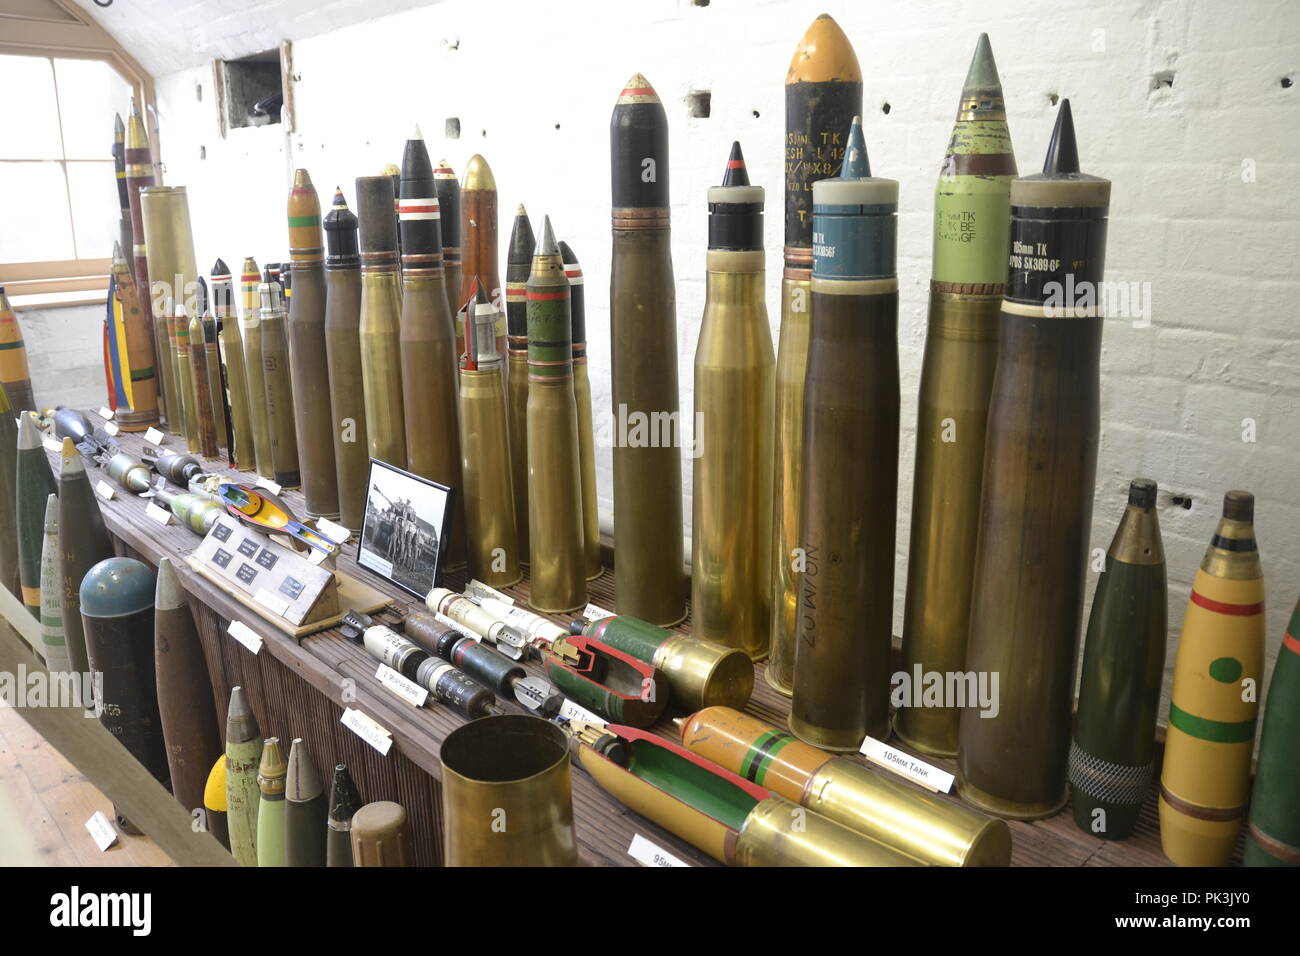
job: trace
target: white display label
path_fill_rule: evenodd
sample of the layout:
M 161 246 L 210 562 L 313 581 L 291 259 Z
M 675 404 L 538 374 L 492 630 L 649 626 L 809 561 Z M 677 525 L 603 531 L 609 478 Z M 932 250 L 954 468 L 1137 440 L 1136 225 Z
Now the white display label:
M 386 688 L 416 707 L 423 707 L 428 697 L 428 691 L 411 681 L 394 669 L 382 663 L 378 665 L 376 677 Z
M 289 602 L 264 589 L 259 589 L 253 596 L 255 601 L 270 610 L 278 616 L 284 616 L 290 606 Z
M 917 782 L 926 788 L 936 792 L 950 792 L 954 779 L 953 775 L 908 754 L 891 747 L 874 738 L 867 736 L 859 751 L 871 762 Z
M 593 723 L 605 726 L 608 721 L 566 698 L 559 711 L 559 715 L 570 720 L 575 720 L 587 723 Z
M 232 621 L 228 628 L 228 634 L 255 655 L 261 650 L 263 643 L 262 637 L 241 621 Z
M 596 605 L 588 603 L 583 612 L 584 618 L 589 621 L 594 621 L 614 616 L 612 612 L 604 609 Z
M 57 453 L 61 452 L 62 448 L 61 442 L 55 438 L 47 436 L 43 440 L 43 445 L 48 450 Z
M 100 407 L 99 412 L 100 416 L 106 420 L 114 418 L 114 411 L 106 407 Z
M 280 495 L 282 491 L 282 486 L 271 479 L 259 476 L 256 482 L 256 486 L 264 488 L 271 492 L 274 495 Z
M 471 579 L 466 588 L 466 592 L 474 592 L 483 597 L 489 597 L 510 605 L 514 605 L 514 598 L 475 579 Z
M 350 538 L 351 532 L 342 526 L 324 518 L 316 519 L 317 530 L 326 537 L 339 544 L 342 544 Z
M 105 422 L 104 429 L 110 436 L 115 436 L 119 434 L 120 430 L 119 426 L 115 422 Z
M 151 501 L 146 508 L 146 515 L 161 524 L 168 525 L 171 523 L 173 516 L 171 511 L 163 508 Z
M 145 433 L 145 441 L 152 445 L 161 446 L 164 442 L 164 434 L 157 427 L 149 427 Z
M 359 736 L 380 753 L 386 756 L 392 745 L 391 733 L 361 711 L 349 707 L 345 710 L 340 722 Z
M 110 822 L 102 811 L 96 811 L 84 825 L 91 835 L 100 852 L 105 851 L 118 840 L 118 835 Z
M 646 866 L 653 867 L 689 867 L 689 864 L 658 846 L 639 834 L 634 834 L 631 844 L 627 852 L 629 856 Z
M 115 489 L 106 481 L 100 478 L 95 487 L 96 492 L 103 500 L 113 500 L 115 493 Z

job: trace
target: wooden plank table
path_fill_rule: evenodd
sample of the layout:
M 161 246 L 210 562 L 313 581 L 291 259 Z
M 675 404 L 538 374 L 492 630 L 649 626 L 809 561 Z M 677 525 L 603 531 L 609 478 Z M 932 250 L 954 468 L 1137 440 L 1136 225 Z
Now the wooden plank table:
M 242 684 L 264 735 L 283 738 L 302 737 L 324 775 L 337 763 L 348 764 L 366 801 L 394 799 L 409 811 L 417 863 L 431 865 L 441 863 L 440 743 L 464 720 L 438 704 L 417 710 L 382 687 L 374 676 L 378 662 L 334 628 L 297 641 L 267 623 L 185 564 L 201 539 L 175 522 L 165 527 L 145 515 L 146 501 L 118 488 L 112 501 L 100 501 L 106 523 L 121 552 L 156 566 L 161 557 L 171 557 L 191 600 L 212 679 L 214 701 L 222 726 L 231 686 Z M 1147 800 L 1135 836 L 1124 842 L 1107 842 L 1078 830 L 1068 809 L 1049 819 L 1030 823 L 1012 822 L 1013 866 L 1168 866 L 1160 850 L 1155 799 Z M 626 851 L 637 833 L 692 865 L 717 865 L 704 854 L 629 810 L 603 792 L 576 764 L 572 770 L 573 805 L 581 862 L 585 865 L 636 865 Z M 344 706 L 362 710 L 392 732 L 393 746 L 385 757 L 339 723 Z M 760 664 L 748 713 L 784 727 L 790 702 L 768 687 Z M 360 577 L 391 596 L 396 606 L 418 603 L 411 596 L 357 566 L 355 537 L 338 557 L 338 569 Z M 225 633 L 232 620 L 243 621 L 263 638 L 263 649 L 256 656 Z M 589 601 L 604 608 L 614 608 L 612 571 L 589 583 Z M 139 457 L 147 449 L 141 435 L 118 435 L 123 448 Z M 255 475 L 235 472 L 216 460 L 210 467 L 252 485 Z M 306 513 L 301 492 L 286 491 L 282 497 L 301 515 Z M 670 712 L 655 729 L 661 736 L 677 739 Z M 519 603 L 527 603 L 529 581 L 506 589 Z M 465 584 L 464 574 L 447 574 L 446 586 L 459 590 Z M 184 440 L 168 433 L 167 449 L 185 452 Z M 955 760 L 929 760 L 954 773 Z M 90 468 L 92 485 L 104 474 Z M 678 629 L 689 633 L 690 618 Z M 565 626 L 565 617 L 547 615 Z

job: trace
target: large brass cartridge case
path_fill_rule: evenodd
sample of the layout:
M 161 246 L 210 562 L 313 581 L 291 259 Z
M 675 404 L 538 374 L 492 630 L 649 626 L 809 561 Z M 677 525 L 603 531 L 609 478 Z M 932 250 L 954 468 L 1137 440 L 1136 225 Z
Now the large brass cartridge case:
M 1008 866 L 1012 840 L 1007 824 L 889 778 L 845 757 L 837 757 L 804 743 L 770 725 L 730 707 L 710 707 L 687 718 L 682 725 L 682 743 L 688 750 L 781 796 L 927 864 L 946 866 Z
M 173 371 L 166 339 L 158 337 L 158 314 L 153 309 L 152 285 L 150 279 L 141 200 L 141 188 L 156 185 L 155 169 L 146 130 L 137 106 L 133 98 L 125 132 L 124 153 L 124 173 L 131 226 L 131 244 L 123 249 L 131 261 L 133 275 L 140 305 L 150 325 L 150 346 L 153 352 L 152 365 L 156 371 L 159 394 L 159 409 L 168 417 L 166 403 Z
M 440 265 L 436 270 L 417 267 L 408 253 L 403 267 L 400 342 L 402 405 L 405 428 L 406 468 L 411 472 L 455 489 L 449 539 L 445 544 L 445 569 L 458 570 L 465 566 L 467 544 L 457 397 L 457 360 L 452 322 L 446 308 L 446 294 Z
M 187 448 L 190 453 L 199 453 L 202 443 L 199 428 L 198 396 L 193 354 L 190 344 L 189 320 L 184 306 L 179 306 L 168 327 L 177 363 L 177 397 L 182 407 Z
M 262 477 L 272 478 L 273 472 L 270 447 L 270 428 L 266 405 L 259 290 L 261 277 L 256 262 L 250 257 L 244 261 L 240 283 L 240 292 L 242 312 L 241 327 L 244 352 L 248 402 L 254 449 L 254 462 L 257 474 Z
M 829 867 L 909 867 L 918 865 L 915 860 L 882 843 L 817 813 L 801 813 L 796 805 L 780 797 L 773 796 L 758 802 L 747 815 L 736 839 L 730 862 L 734 865 L 747 867 L 770 866 Z
M 762 250 L 734 251 L 714 248 L 707 253 L 707 300 L 695 359 L 694 388 L 697 427 L 693 482 L 692 634 L 702 639 L 744 650 L 754 661 L 766 658 L 770 644 L 772 521 L 774 356 L 764 298 Z
M 594 434 L 594 421 L 587 358 L 585 297 L 585 280 L 577 257 L 567 243 L 562 241 L 560 247 L 571 292 L 572 344 L 574 390 L 578 416 L 580 473 L 582 484 L 584 551 L 588 581 L 599 579 L 604 570 L 601 553 Z
M 282 287 L 268 271 L 259 289 L 263 304 L 260 313 L 263 383 L 270 434 L 270 448 L 274 481 L 283 488 L 296 488 L 302 485 L 297 443 L 297 432 L 289 360 L 285 310 Z
M 679 623 L 686 615 L 687 586 L 684 575 L 682 493 L 675 288 L 671 252 L 667 116 L 659 98 L 644 76 L 636 74 L 627 82 L 616 103 L 611 121 L 612 201 L 612 245 L 610 297 L 614 510 L 616 610 L 664 627 Z
M 360 341 L 361 278 L 356 216 L 348 209 L 341 192 L 337 190 L 331 210 L 324 223 L 328 251 L 326 265 L 327 299 L 325 329 L 332 427 L 341 523 L 349 529 L 359 530 L 364 516 L 369 459 Z
M 132 276 L 126 256 L 121 248 L 115 246 L 112 267 L 115 294 L 120 308 L 130 380 L 129 390 L 130 406 L 125 408 L 119 405 L 113 418 L 123 431 L 133 432 L 142 431 L 159 423 L 159 389 L 153 342 L 154 329 L 150 302 L 141 298 L 139 288 Z
M 1030 819 L 1052 815 L 1064 804 L 1074 682 L 1094 490 L 1099 422 L 1099 365 L 1102 325 L 1096 299 L 1104 269 L 1109 181 L 1081 173 L 1068 101 L 1062 100 L 1043 173 L 1016 179 L 1011 186 L 1011 246 L 1008 278 L 999 325 L 998 358 L 989 409 L 966 671 L 998 677 L 997 712 L 968 700 L 959 720 L 959 794 L 977 807 L 1009 818 Z
M 527 287 L 529 386 L 527 411 L 530 547 L 530 606 L 547 613 L 579 610 L 587 600 L 583 536 L 577 414 L 572 375 L 570 289 L 548 217 L 543 225 Z
M 253 470 L 255 463 L 252 426 L 249 408 L 248 387 L 242 338 L 237 314 L 232 274 L 224 260 L 218 259 L 214 265 L 211 276 L 213 313 L 218 326 L 220 362 L 224 373 L 224 393 L 229 409 L 230 424 L 229 437 L 234 446 L 227 448 L 230 465 L 238 470 Z
M 464 483 L 464 503 L 468 528 L 468 561 L 470 574 L 479 581 L 498 588 L 517 583 L 522 577 L 519 560 L 516 512 L 512 486 L 504 391 L 498 361 L 496 368 L 469 370 L 462 367 L 459 374 L 460 389 L 462 470 Z
M 319 199 L 306 170 L 297 170 L 287 206 L 293 286 L 287 319 L 288 352 L 299 466 L 307 516 L 335 519 L 339 517 L 338 480 L 334 457 L 334 430 L 331 424 L 326 331 L 327 297 Z
M 840 177 L 814 184 L 814 256 L 809 353 L 804 404 L 804 479 L 800 525 L 806 566 L 800 586 L 796 654 L 790 728 L 802 741 L 834 751 L 857 751 L 865 735 L 882 738 L 888 735 L 900 393 L 897 339 L 898 292 L 895 263 L 897 182 L 871 177 L 860 123 L 854 120 Z
M 528 565 L 530 549 L 528 511 L 528 445 L 527 441 L 528 371 L 526 335 L 521 349 L 511 348 L 507 355 L 508 379 L 505 385 L 507 393 L 508 434 L 510 445 L 512 484 L 518 517 L 518 545 L 521 564 Z
M 207 458 L 215 458 L 219 454 L 218 437 L 213 411 L 213 401 L 214 395 L 209 374 L 209 358 L 205 342 L 204 319 L 196 314 L 188 323 L 188 333 L 190 364 L 195 383 L 195 416 L 197 428 L 198 453 Z
M 564 731 L 540 718 L 521 715 L 496 715 L 473 721 L 448 734 L 441 747 L 445 863 L 449 866 L 573 866 L 577 864 L 570 777 L 570 761 Z
M 945 675 L 962 672 L 965 664 L 988 406 L 996 363 L 998 316 L 1007 268 L 1010 183 L 1016 172 L 1002 92 L 987 35 L 981 35 L 961 96 L 956 120 L 936 189 L 929 319 L 920 386 L 910 543 L 902 643 L 904 671 Z M 895 729 L 908 744 L 922 751 L 948 756 L 956 754 L 960 712 L 955 705 L 900 708 L 895 717 Z
M 201 320 L 207 389 L 210 396 L 210 416 L 218 447 L 226 447 L 228 443 L 228 420 L 226 404 L 226 393 L 223 384 L 217 322 L 209 309 L 205 309 Z
M 190 433 L 189 414 L 184 401 L 194 402 L 192 390 L 186 391 L 180 380 L 180 364 L 183 358 L 176 352 L 174 331 L 169 334 L 178 305 L 183 306 L 187 315 L 196 314 L 195 301 L 198 273 L 195 258 L 187 194 L 185 187 L 150 186 L 140 188 L 139 201 L 148 268 L 149 288 L 139 287 L 140 298 L 151 303 L 160 366 L 163 370 L 163 387 L 168 399 L 168 421 L 172 430 L 188 437 Z M 173 393 L 178 393 L 178 401 L 172 401 Z
M 771 646 L 764 677 L 771 687 L 787 697 L 792 693 L 799 573 L 794 552 L 800 546 L 799 529 L 802 472 L 803 396 L 807 358 L 812 257 L 812 186 L 818 180 L 838 175 L 845 151 L 846 133 L 853 117 L 862 114 L 862 73 L 851 43 L 833 18 L 823 13 L 809 26 L 794 53 L 785 80 L 784 257 L 781 318 L 775 379 L 773 592 Z
M 360 236 L 362 271 L 361 311 L 359 330 L 363 387 L 366 416 L 366 433 L 371 457 L 401 467 L 405 466 L 407 455 L 403 407 L 400 343 L 401 296 L 398 285 L 395 222 L 384 213 L 394 202 L 391 179 L 386 176 L 358 177 L 356 185 L 361 232 Z

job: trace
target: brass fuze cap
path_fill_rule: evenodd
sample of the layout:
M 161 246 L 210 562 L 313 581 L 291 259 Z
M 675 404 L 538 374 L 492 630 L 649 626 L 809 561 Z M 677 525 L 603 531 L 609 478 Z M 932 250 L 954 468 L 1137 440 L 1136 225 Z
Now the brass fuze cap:
M 351 819 L 351 839 L 354 867 L 399 867 L 410 866 L 412 857 L 407 814 L 402 805 L 389 801 L 380 801 L 364 805 Z

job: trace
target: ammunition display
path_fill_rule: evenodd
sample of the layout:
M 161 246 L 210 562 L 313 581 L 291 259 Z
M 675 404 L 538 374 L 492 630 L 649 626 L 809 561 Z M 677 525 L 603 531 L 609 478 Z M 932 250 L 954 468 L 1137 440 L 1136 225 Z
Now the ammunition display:
M 241 278 L 242 331 L 248 392 L 249 413 L 253 431 L 253 440 L 256 472 L 260 477 L 273 478 L 273 469 L 271 451 L 270 423 L 266 402 L 260 306 L 260 288 L 261 272 L 253 257 L 244 260 Z
M 653 423 L 665 421 L 676 427 L 679 416 L 675 291 L 670 242 L 668 123 L 661 100 L 646 78 L 638 72 L 626 84 L 616 102 L 611 121 L 612 208 L 613 241 L 610 297 L 612 410 L 616 427 L 628 433 L 616 436 L 613 451 L 613 486 L 616 610 L 666 628 L 682 621 L 686 614 L 687 589 L 683 569 L 682 485 L 678 427 L 672 436 Z
M 1177 650 L 1159 789 L 1160 838 L 1165 856 L 1180 866 L 1227 866 L 1245 816 L 1250 794 L 1250 774 L 1258 711 L 1258 695 L 1248 688 L 1259 688 L 1264 672 L 1265 591 L 1254 526 L 1254 495 L 1236 490 L 1225 493 L 1222 515 L 1193 583 Z
M 1264 704 L 1258 763 L 1255 775 L 1245 853 L 1245 866 L 1300 866 L 1300 817 L 1295 812 L 1300 803 L 1300 776 L 1297 772 L 1296 751 L 1298 702 L 1300 695 L 1300 604 L 1298 600 L 1285 631 Z
M 681 743 L 687 750 L 775 793 L 926 864 L 948 866 L 1007 866 L 1011 856 L 1011 837 L 1007 824 L 909 787 L 845 758 L 823 752 L 731 707 L 715 706 L 700 711 L 681 722 Z
M 866 734 L 882 740 L 888 734 L 900 394 L 897 337 L 896 219 L 898 182 L 872 177 L 860 120 L 853 118 L 840 176 L 813 184 L 813 231 L 815 235 L 808 362 L 804 406 L 801 541 L 807 566 L 801 579 L 790 728 L 801 740 L 830 751 L 857 751 Z
M 593 416 L 590 380 L 588 374 L 586 347 L 585 286 L 581 267 L 576 256 L 566 242 L 560 241 L 559 246 L 566 276 L 570 285 L 572 361 L 575 400 L 577 409 L 579 457 L 582 496 L 583 542 L 587 581 L 597 580 L 604 572 L 601 558 Z M 480 580 L 492 583 L 477 575 Z
M 339 501 L 340 523 L 349 530 L 359 530 L 364 516 L 369 457 L 360 344 L 360 317 L 361 289 L 357 218 L 348 208 L 342 192 L 339 188 L 323 224 L 326 244 L 326 310 L 325 329 L 332 429 Z
M 1087 628 L 1074 734 L 1069 754 L 1068 775 L 1074 820 L 1081 829 L 1107 840 L 1124 839 L 1132 834 L 1153 777 L 1156 721 L 1163 675 L 1167 634 L 1167 596 L 1164 554 L 1156 511 L 1157 485 L 1151 479 L 1136 479 L 1130 484 L 1128 504 L 1106 556 L 1105 569 L 1097 584 Z
M 257 841 L 260 794 L 258 776 L 263 744 L 256 718 L 249 707 L 243 688 L 238 685 L 232 687 L 225 725 L 225 754 L 227 770 L 227 807 L 230 848 L 237 861 L 244 866 L 258 866 Z
M 565 734 L 558 727 L 534 716 L 501 715 L 474 721 L 451 732 L 442 743 L 443 829 L 446 866 L 573 866 L 578 863 L 570 783 L 570 761 Z M 494 820 L 508 820 L 506 827 L 494 826 Z
M 812 264 L 812 183 L 839 174 L 845 151 L 845 133 L 854 117 L 862 113 L 862 74 L 852 46 L 833 17 L 823 14 L 807 29 L 792 58 L 785 81 L 784 233 L 781 320 L 775 372 L 773 524 L 774 529 L 772 623 L 770 650 L 764 676 L 770 686 L 787 697 L 792 693 L 799 576 L 794 550 L 802 545 L 799 530 L 803 465 L 803 405 L 808 346 Z
M 987 34 L 981 34 L 961 95 L 955 125 L 936 188 L 929 321 L 921 375 L 911 529 L 903 631 L 903 671 L 959 673 L 965 665 L 988 407 L 997 357 L 998 320 L 1007 270 L 1010 183 L 1017 173 L 1000 82 Z M 894 728 L 902 739 L 923 752 L 949 756 L 956 755 L 960 711 L 955 707 L 910 707 L 898 709 Z
M 35 414 L 25 410 L 21 415 L 16 442 L 16 459 L 14 491 L 16 504 L 16 540 L 22 601 L 34 618 L 40 619 L 41 553 L 44 541 L 44 524 L 43 517 L 48 496 L 58 491 L 42 446 Z M 79 651 L 79 628 L 69 644 L 69 653 L 73 655 L 74 665 L 84 662 L 84 651 Z M 68 439 L 67 447 L 76 467 L 84 474 L 79 455 Z M 76 667 L 80 672 L 85 667 Z
M 401 240 L 402 305 L 400 327 L 401 380 L 406 452 L 405 467 L 413 473 L 459 491 L 463 486 L 457 395 L 458 389 L 456 336 L 446 303 L 439 228 L 440 217 L 431 163 L 418 126 L 405 146 L 398 203 Z M 445 568 L 458 571 L 466 562 L 466 526 L 463 495 L 455 494 L 449 540 L 439 543 L 445 553 Z
M 530 575 L 530 605 L 540 611 L 565 612 L 580 609 L 586 602 L 586 568 L 583 552 L 583 527 L 577 417 L 572 371 L 570 289 L 548 216 L 544 221 L 527 284 L 528 362 L 529 385 L 527 406 Z
M 461 465 L 470 575 L 492 587 L 507 587 L 521 580 L 518 521 L 512 478 L 512 464 L 501 356 L 496 352 L 495 329 L 498 309 L 483 300 L 476 282 L 464 310 L 466 352 L 459 362 L 459 385 L 461 432 Z M 527 385 L 527 374 L 516 377 Z
M 211 704 L 211 683 L 200 640 L 185 594 L 170 558 L 164 557 L 159 562 L 154 603 L 154 665 L 159 713 L 173 795 L 189 811 L 204 805 L 204 794 L 212 759 L 223 752 L 215 712 Z M 221 789 L 221 807 L 226 808 L 224 779 Z
M 262 361 L 265 408 L 269 423 L 270 447 L 273 480 L 283 488 L 298 488 L 301 484 L 297 440 L 297 431 L 289 362 L 285 307 L 283 289 L 272 267 L 268 265 L 259 288 Z
M 1084 573 L 1094 494 L 1099 413 L 1099 361 L 1102 326 L 1094 295 L 1104 267 L 1109 180 L 1081 173 L 1068 99 L 1062 99 L 1042 173 L 1015 179 L 1010 186 L 1011 246 L 1009 274 L 999 322 L 998 359 L 990 401 L 965 671 L 1000 674 L 1001 706 L 995 716 L 968 702 L 959 724 L 959 794 L 979 808 L 1011 818 L 1030 819 L 1054 814 L 1064 803 L 1071 716 L 1071 693 L 1081 621 Z M 1052 308 L 1048 303 L 1053 288 L 1074 288 L 1092 304 Z
M 352 777 L 346 765 L 340 764 L 335 767 L 330 790 L 327 820 L 326 867 L 351 867 L 353 863 L 351 830 L 353 817 L 362 806 L 360 796 Z
M 721 186 L 709 188 L 706 301 L 694 366 L 695 411 L 697 456 L 693 465 L 692 598 L 693 631 L 700 639 L 741 649 L 756 661 L 768 654 L 771 623 L 772 441 L 775 362 L 764 299 L 763 188 L 750 185 L 739 142 L 733 143 Z
M 252 470 L 256 462 L 253 448 L 253 426 L 250 416 L 249 391 L 242 337 L 235 307 L 232 274 L 224 260 L 217 258 L 210 275 L 213 314 L 218 327 L 221 376 L 224 383 L 224 393 L 230 416 L 227 452 L 230 465 L 239 470 Z
M 44 540 L 41 555 L 40 593 L 41 653 L 48 671 L 53 674 L 74 672 L 65 637 L 62 606 L 62 581 L 59 562 L 58 495 L 52 494 L 47 499 L 45 511 Z
M 407 462 L 401 371 L 400 337 L 401 295 L 398 284 L 397 232 L 393 218 L 388 212 L 394 201 L 392 180 L 386 176 L 359 177 L 356 182 L 360 228 L 361 290 L 359 335 L 367 437 L 370 457 L 401 467 Z
M 536 241 L 527 212 L 521 203 L 516 212 L 507 256 L 505 301 L 508 329 L 508 355 L 509 375 L 507 385 L 508 428 L 510 447 L 510 465 L 518 529 L 518 560 L 525 565 L 529 562 L 528 460 L 527 425 L 528 379 L 527 285 L 532 267 L 532 257 Z
M 288 202 L 288 222 L 293 281 L 293 291 L 287 319 L 288 354 L 299 467 L 308 517 L 339 518 L 340 508 L 334 454 L 334 432 L 329 415 L 323 412 L 330 407 L 331 394 L 328 376 L 326 326 L 327 300 L 320 204 L 317 194 L 306 169 L 297 169 Z

